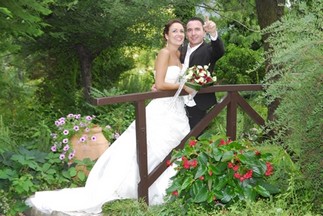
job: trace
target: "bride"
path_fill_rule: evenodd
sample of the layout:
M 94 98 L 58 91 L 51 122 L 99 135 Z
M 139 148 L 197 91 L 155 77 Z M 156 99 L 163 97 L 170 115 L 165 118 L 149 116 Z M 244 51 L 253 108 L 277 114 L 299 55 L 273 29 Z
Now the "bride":
M 136 155 L 136 143 L 135 122 L 132 122 L 125 132 L 105 151 L 97 161 L 90 173 L 87 180 L 85 187 L 73 188 L 67 188 L 55 191 L 45 191 L 37 192 L 26 200 L 26 204 L 34 209 L 32 211 L 39 211 L 49 215 L 55 212 L 62 212 L 69 215 L 92 215 L 100 213 L 103 205 L 107 202 L 119 199 L 138 199 L 137 190 L 139 180 L 139 172 Z M 175 148 L 188 133 L 190 129 L 184 106 L 183 98 L 179 97 L 175 100 L 172 97 L 168 98 L 161 98 L 152 100 L 146 107 L 146 111 L 148 166 L 149 173 Z M 155 64 L 155 87 L 159 90 L 174 90 L 179 88 L 178 80 L 182 66 L 179 59 L 179 53 L 178 49 L 184 40 L 184 28 L 182 23 L 178 20 L 171 20 L 165 26 L 163 34 L 166 41 L 167 45 L 159 51 Z M 149 187 L 149 203 L 154 205 L 163 203 L 163 199 L 171 177 L 175 175 L 175 171 L 171 166 Z M 187 92 L 191 92 L 190 88 L 183 86 Z

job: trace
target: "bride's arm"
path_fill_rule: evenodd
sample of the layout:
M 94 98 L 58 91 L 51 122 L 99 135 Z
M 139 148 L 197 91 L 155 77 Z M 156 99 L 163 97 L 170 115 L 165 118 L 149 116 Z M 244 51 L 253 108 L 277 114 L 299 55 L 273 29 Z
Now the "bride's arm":
M 165 82 L 165 80 L 167 69 L 169 64 L 170 54 L 168 50 L 164 48 L 159 51 L 159 52 L 155 62 L 155 86 L 157 89 L 158 90 L 174 90 L 179 88 L 179 84 L 177 83 L 171 83 Z

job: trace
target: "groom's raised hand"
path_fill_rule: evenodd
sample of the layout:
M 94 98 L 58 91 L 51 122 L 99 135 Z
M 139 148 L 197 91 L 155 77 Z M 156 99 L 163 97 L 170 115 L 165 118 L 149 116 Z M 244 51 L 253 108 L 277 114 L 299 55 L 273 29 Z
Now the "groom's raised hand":
M 205 16 L 205 20 L 203 28 L 204 28 L 205 32 L 210 34 L 212 37 L 216 37 L 217 31 L 216 24 L 212 21 L 210 21 L 208 16 Z

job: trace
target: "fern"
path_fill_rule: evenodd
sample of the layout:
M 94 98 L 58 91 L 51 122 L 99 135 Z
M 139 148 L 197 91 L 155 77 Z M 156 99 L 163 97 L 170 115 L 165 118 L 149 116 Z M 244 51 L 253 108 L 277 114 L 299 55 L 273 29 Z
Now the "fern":
M 272 47 L 271 53 L 269 53 L 273 66 L 271 70 L 266 76 L 265 81 L 268 87 L 266 93 L 269 102 L 275 99 L 280 99 L 280 104 L 275 113 L 277 118 L 272 127 L 276 129 L 285 128 L 276 134 L 276 140 L 280 140 L 284 146 L 294 153 L 293 157 L 298 161 L 304 176 L 304 189 L 311 193 L 314 205 L 318 210 L 322 196 L 322 184 L 320 180 L 322 179 L 321 164 L 323 128 L 323 74 L 323 34 L 322 30 L 323 16 L 323 1 L 319 0 L 309 5 L 302 3 L 298 6 L 298 10 L 285 16 L 281 21 L 274 24 L 265 31 L 272 35 L 268 40 Z
M 3 121 L 2 115 L 0 115 L 0 154 L 2 154 L 7 151 L 12 150 L 16 145 L 16 144 L 10 137 L 10 133 L 8 127 L 6 127 Z

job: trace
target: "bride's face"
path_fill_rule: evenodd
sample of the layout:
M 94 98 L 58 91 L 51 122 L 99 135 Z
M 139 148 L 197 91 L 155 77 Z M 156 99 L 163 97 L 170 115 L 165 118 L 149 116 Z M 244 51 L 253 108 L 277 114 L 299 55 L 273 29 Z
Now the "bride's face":
M 182 24 L 178 23 L 174 23 L 170 26 L 168 34 L 166 36 L 167 41 L 168 45 L 172 44 L 176 46 L 180 46 L 183 42 L 185 37 L 184 28 Z

